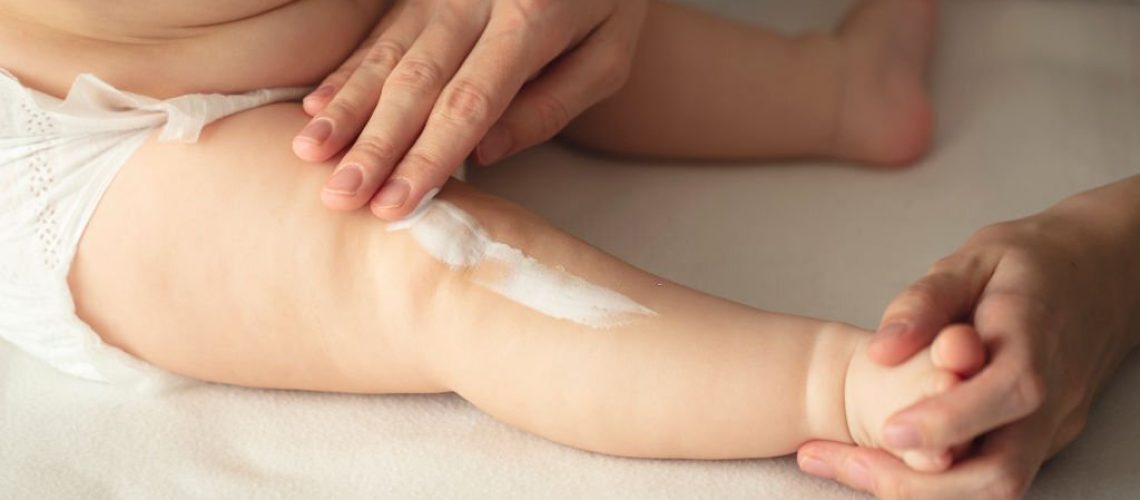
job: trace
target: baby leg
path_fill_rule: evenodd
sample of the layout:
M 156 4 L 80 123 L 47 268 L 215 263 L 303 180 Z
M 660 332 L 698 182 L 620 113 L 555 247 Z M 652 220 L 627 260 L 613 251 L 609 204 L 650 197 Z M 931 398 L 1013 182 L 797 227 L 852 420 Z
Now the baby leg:
M 84 234 L 70 280 L 79 313 L 106 341 L 166 369 L 204 380 L 248 386 L 340 392 L 379 393 L 454 391 L 501 420 L 557 442 L 606 453 L 638 457 L 717 458 L 765 457 L 787 454 L 812 438 L 875 445 L 875 425 L 864 424 L 867 402 L 844 395 L 878 385 L 891 401 L 874 403 L 876 410 L 892 411 L 924 395 L 935 368 L 919 364 L 865 373 L 851 362 L 867 340 L 867 334 L 850 326 L 765 312 L 695 291 L 636 269 L 556 229 L 520 208 L 457 183 L 449 185 L 417 220 L 390 226 L 365 212 L 335 213 L 323 208 L 315 195 L 334 163 L 313 166 L 294 158 L 287 145 L 306 118 L 297 105 L 274 105 L 240 114 L 211 125 L 197 145 L 149 143 L 119 172 Z
M 677 157 L 735 159 L 786 157 L 828 157 L 892 166 L 913 161 L 925 152 L 931 139 L 931 112 L 923 80 L 936 29 L 936 0 L 863 0 L 833 33 L 790 36 L 721 19 L 686 8 L 657 2 L 651 5 L 629 81 L 618 94 L 584 114 L 562 135 L 567 139 L 585 147 L 620 154 Z

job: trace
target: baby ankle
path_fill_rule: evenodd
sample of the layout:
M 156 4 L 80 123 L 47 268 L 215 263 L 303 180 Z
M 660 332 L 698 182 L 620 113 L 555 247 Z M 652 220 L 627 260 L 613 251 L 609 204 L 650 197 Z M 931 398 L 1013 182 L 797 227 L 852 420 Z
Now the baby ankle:
M 840 324 L 824 324 L 819 330 L 807 370 L 805 397 L 805 414 L 809 435 L 814 439 L 822 439 L 840 442 L 854 442 L 859 435 L 851 433 L 853 428 L 859 433 L 863 430 L 851 425 L 848 398 L 849 391 L 848 382 L 851 363 L 860 347 L 862 334 L 852 327 Z

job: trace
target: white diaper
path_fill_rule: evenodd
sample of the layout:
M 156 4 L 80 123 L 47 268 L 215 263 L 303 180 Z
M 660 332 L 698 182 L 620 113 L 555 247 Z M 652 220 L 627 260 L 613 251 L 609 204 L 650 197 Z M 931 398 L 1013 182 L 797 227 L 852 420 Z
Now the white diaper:
M 13 75 L 0 68 L 0 338 L 67 373 L 91 380 L 152 387 L 177 383 L 180 379 L 108 345 L 78 318 L 66 279 L 78 242 L 100 198 L 120 168 L 156 129 L 161 129 L 159 141 L 195 142 L 204 126 L 222 117 L 270 103 L 298 99 L 307 89 L 267 89 L 239 95 L 195 94 L 160 100 L 121 91 L 91 75 L 78 76 L 64 101 L 22 86 Z

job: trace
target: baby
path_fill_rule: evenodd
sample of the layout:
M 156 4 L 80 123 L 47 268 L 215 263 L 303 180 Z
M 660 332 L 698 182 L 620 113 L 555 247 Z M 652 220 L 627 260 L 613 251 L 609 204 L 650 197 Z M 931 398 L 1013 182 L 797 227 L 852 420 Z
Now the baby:
M 332 212 L 316 196 L 335 162 L 307 165 L 293 155 L 289 140 L 309 119 L 295 99 L 340 63 L 385 15 L 384 2 L 262 0 L 258 2 L 121 2 L 95 7 L 86 1 L 0 2 L 0 270 L 0 337 L 71 375 L 132 386 L 189 378 L 244 386 L 360 393 L 455 392 L 505 422 L 569 446 L 626 456 L 712 459 L 779 456 L 814 438 L 882 446 L 882 423 L 889 414 L 959 382 L 945 355 L 977 337 L 968 326 L 944 330 L 929 354 L 889 370 L 867 360 L 867 333 L 846 325 L 769 313 L 707 295 L 640 271 L 544 223 L 520 208 L 453 181 L 408 219 L 388 225 L 364 211 Z M 934 19 L 928 0 L 867 0 L 834 35 L 784 38 L 664 6 L 652 7 L 643 55 L 627 89 L 574 124 L 569 137 L 582 144 L 614 152 L 694 156 L 822 155 L 883 163 L 912 160 L 926 147 L 931 124 L 921 81 Z M 662 34 L 688 30 L 730 33 L 742 43 L 695 49 L 725 56 L 716 62 L 675 53 L 676 62 L 708 64 L 717 77 L 740 71 L 731 83 L 656 65 L 686 42 Z M 902 453 L 912 467 L 937 471 L 950 465 L 953 449 Z M 701 107 L 678 102 L 690 90 Z M 704 94 L 718 84 L 734 94 Z

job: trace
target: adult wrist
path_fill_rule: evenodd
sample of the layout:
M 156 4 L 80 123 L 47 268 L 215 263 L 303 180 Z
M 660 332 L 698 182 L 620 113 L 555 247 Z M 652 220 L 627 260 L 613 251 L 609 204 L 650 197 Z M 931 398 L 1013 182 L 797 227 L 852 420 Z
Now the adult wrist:
M 1124 302 L 1131 304 L 1131 348 L 1140 347 L 1140 176 L 1135 176 L 1100 188 L 1078 194 L 1064 200 L 1045 212 L 1067 221 L 1067 225 L 1102 247 L 1111 273 L 1124 280 L 1118 293 L 1127 294 L 1129 299 Z
M 1085 236 L 1112 246 L 1120 250 L 1135 270 L 1140 261 L 1140 175 L 1105 187 L 1077 194 L 1065 199 L 1048 209 L 1045 213 L 1065 221 L 1068 225 Z M 1132 274 L 1140 279 L 1140 269 Z

